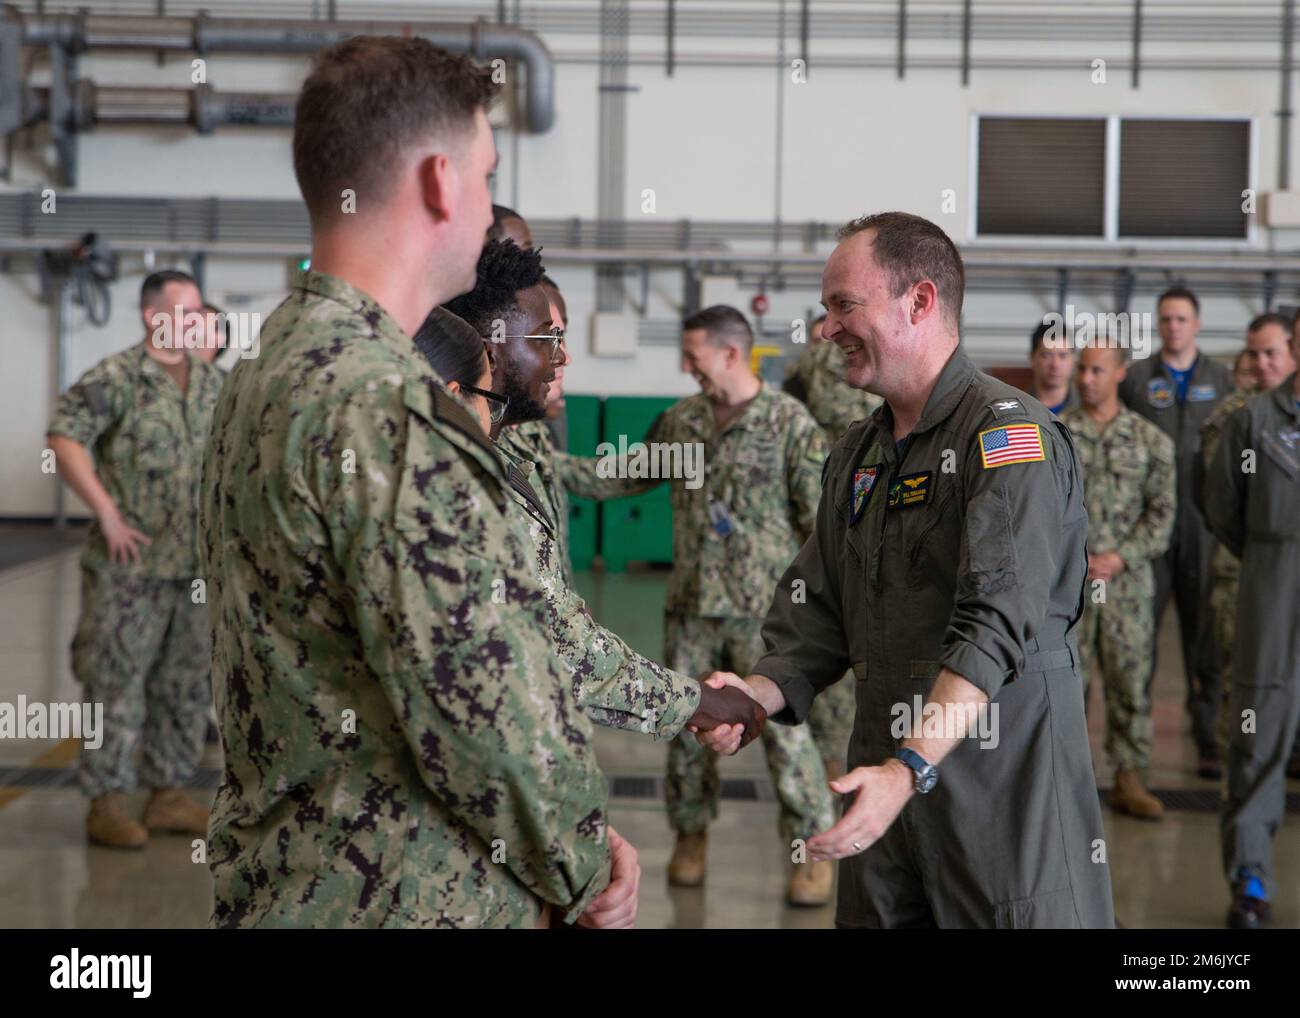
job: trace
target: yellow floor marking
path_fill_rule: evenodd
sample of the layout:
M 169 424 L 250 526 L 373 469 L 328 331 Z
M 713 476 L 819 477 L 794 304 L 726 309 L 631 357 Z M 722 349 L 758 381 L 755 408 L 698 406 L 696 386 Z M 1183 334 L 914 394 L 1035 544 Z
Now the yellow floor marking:
M 63 767 L 75 760 L 79 752 L 80 739 L 65 739 L 41 753 L 26 766 L 33 767 Z M 8 805 L 30 792 L 31 788 L 21 787 L 0 788 L 0 810 Z

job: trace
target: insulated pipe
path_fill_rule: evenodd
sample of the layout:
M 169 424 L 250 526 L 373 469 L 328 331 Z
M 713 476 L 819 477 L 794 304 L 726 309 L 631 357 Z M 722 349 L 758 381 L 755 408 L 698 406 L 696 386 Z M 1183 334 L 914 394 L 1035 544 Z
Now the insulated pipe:
M 220 92 L 205 83 L 192 89 L 101 86 L 82 78 L 71 90 L 68 112 L 72 128 L 81 133 L 102 125 L 188 125 L 205 135 L 222 126 L 292 127 L 296 95 L 288 93 Z M 50 108 L 50 90 L 46 87 L 28 88 L 24 124 L 28 125 L 47 120 Z
M 511 25 L 367 21 L 329 21 L 195 17 L 126 17 L 94 16 L 83 12 L 72 15 L 21 15 L 24 45 L 57 45 L 73 54 L 90 50 L 135 50 L 210 53 L 310 53 L 356 35 L 395 35 L 420 37 L 446 50 L 468 53 L 480 61 L 502 58 L 521 62 L 528 68 L 524 104 L 526 125 L 534 132 L 544 132 L 553 125 L 555 112 L 554 62 L 548 49 L 537 35 Z

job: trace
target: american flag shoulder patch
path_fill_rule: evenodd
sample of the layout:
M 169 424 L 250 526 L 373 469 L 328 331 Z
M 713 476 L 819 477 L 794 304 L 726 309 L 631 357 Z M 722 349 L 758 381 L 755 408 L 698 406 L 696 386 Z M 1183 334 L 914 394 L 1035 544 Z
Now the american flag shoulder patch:
M 1046 459 L 1041 433 L 1038 425 L 1030 423 L 1004 425 L 981 432 L 979 436 L 982 461 L 985 469 L 1014 464 L 1041 461 Z

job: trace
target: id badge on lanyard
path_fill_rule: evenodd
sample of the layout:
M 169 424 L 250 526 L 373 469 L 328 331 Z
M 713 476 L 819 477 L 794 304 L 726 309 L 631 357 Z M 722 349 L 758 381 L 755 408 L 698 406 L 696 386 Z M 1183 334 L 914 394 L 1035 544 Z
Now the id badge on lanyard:
M 730 535 L 734 528 L 728 508 L 725 504 L 717 500 L 713 500 L 708 503 L 708 516 L 713 529 L 721 537 L 726 537 Z

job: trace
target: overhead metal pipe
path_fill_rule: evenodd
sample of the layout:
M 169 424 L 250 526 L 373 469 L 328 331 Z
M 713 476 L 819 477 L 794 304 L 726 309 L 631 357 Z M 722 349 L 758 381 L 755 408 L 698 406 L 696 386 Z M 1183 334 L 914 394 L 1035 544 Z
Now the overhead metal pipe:
M 91 15 L 83 11 L 72 15 L 21 15 L 24 45 L 55 45 L 72 54 L 92 50 L 136 50 L 263 54 L 310 53 L 358 35 L 415 36 L 452 51 L 468 53 L 479 60 L 505 59 L 519 62 L 527 68 L 524 111 L 527 128 L 542 133 L 553 125 L 555 113 L 554 61 L 539 36 L 515 26 L 477 22 L 466 24 L 416 22 L 217 18 L 201 14 L 193 17 L 124 17 Z
M 1060 280 L 1053 272 L 1062 267 L 1074 272 L 1093 272 L 1112 275 L 1125 269 L 1210 274 L 1221 276 L 1255 275 L 1270 272 L 1283 276 L 1300 275 L 1300 265 L 1295 258 L 1263 253 L 1246 257 L 1226 257 L 1202 251 L 1180 255 L 1169 251 L 1118 251 L 1113 254 L 1072 254 L 1047 250 L 1036 256 L 1027 251 L 978 252 L 965 247 L 962 258 L 968 270 L 984 272 L 1038 271 L 1054 283 Z M 667 251 L 646 249 L 556 248 L 547 245 L 545 253 L 547 264 L 631 264 L 704 270 L 733 266 L 753 266 L 758 271 L 770 271 L 781 267 L 806 268 L 820 273 L 827 256 L 775 251 L 753 252 L 718 250 Z M 298 243 L 281 241 L 263 242 L 244 240 L 113 239 L 114 251 L 190 254 L 199 251 L 214 257 L 299 257 L 310 248 L 309 237 Z M 0 235 L 0 255 L 40 252 L 60 243 L 56 237 L 29 238 Z
M 205 135 L 223 126 L 292 127 L 296 97 L 294 93 L 224 92 L 205 84 L 192 88 L 156 88 L 96 85 L 93 81 L 82 79 L 73 86 L 68 99 L 65 125 L 78 132 L 85 132 L 104 125 L 188 125 Z M 38 86 L 27 88 L 23 124 L 27 126 L 48 120 L 51 110 L 51 88 Z

